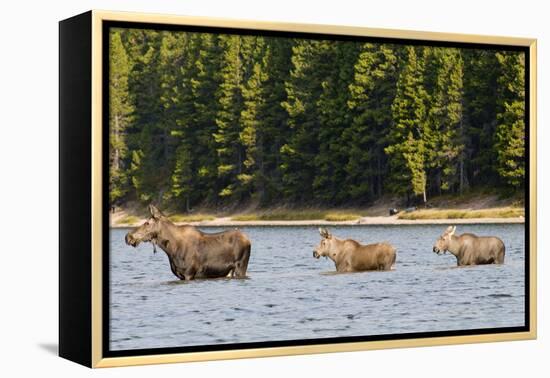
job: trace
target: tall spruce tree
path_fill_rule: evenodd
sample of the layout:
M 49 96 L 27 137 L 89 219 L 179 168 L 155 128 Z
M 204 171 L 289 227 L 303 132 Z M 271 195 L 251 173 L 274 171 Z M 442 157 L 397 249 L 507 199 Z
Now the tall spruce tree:
M 181 33 L 162 32 L 160 41 L 158 64 L 159 95 L 160 115 L 158 122 L 155 126 L 158 130 L 158 138 L 160 145 L 160 163 L 157 167 L 157 175 L 163 178 L 157 182 L 163 191 L 162 201 L 171 200 L 174 194 L 178 197 L 183 197 L 182 194 L 187 195 L 190 188 L 188 184 L 179 186 L 170 175 L 175 169 L 185 173 L 185 168 L 181 166 L 181 143 L 175 137 L 178 131 L 182 110 L 180 106 L 182 73 L 188 63 L 189 38 L 187 34 Z M 188 181 L 192 183 L 192 177 L 187 177 Z M 180 161 L 176 165 L 176 156 Z M 184 140 L 184 144 L 189 142 Z
M 217 144 L 215 138 L 215 134 L 218 128 L 216 119 L 220 106 L 217 95 L 221 80 L 221 67 L 223 59 L 223 52 L 220 37 L 215 34 L 197 34 L 196 57 L 193 61 L 197 72 L 191 79 L 194 127 L 193 131 L 196 137 L 196 143 L 193 148 L 193 152 L 196 159 L 196 188 L 201 197 L 196 199 L 212 203 L 218 200 L 218 193 L 222 188 L 218 180 L 218 161 Z
M 220 188 L 217 184 L 218 155 L 216 150 L 217 146 L 214 136 L 217 130 L 216 120 L 219 105 L 217 100 L 218 90 L 220 84 L 221 50 L 218 37 L 213 34 L 190 33 L 184 58 L 185 64 L 181 67 L 177 100 L 178 108 L 176 127 L 171 134 L 178 139 L 178 146 L 176 152 L 176 159 L 171 179 L 172 183 L 172 194 L 177 202 L 176 207 L 189 212 L 196 203 L 214 203 L 218 198 L 218 192 Z
M 163 84 L 164 96 L 161 98 L 165 104 L 165 112 L 170 121 L 167 126 L 170 131 L 170 135 L 176 146 L 173 152 L 174 158 L 170 180 L 170 189 L 166 197 L 170 199 L 174 208 L 181 210 L 190 211 L 192 201 L 197 199 L 195 164 L 193 150 L 196 142 L 195 125 L 193 121 L 195 110 L 193 106 L 193 95 L 191 87 L 191 82 L 196 73 L 194 63 L 197 53 L 196 34 L 184 34 L 181 42 L 181 50 L 176 54 L 172 55 L 172 62 L 168 60 L 168 64 L 174 65 L 166 70 L 172 74 L 165 79 Z
M 323 62 L 329 44 L 324 41 L 297 39 L 293 47 L 292 62 L 290 76 L 285 84 L 287 95 L 287 99 L 281 103 L 288 114 L 288 124 L 291 130 L 288 140 L 281 148 L 281 165 L 284 196 L 291 202 L 296 203 L 313 200 L 313 187 L 316 174 L 316 168 L 315 159 L 319 152 L 318 131 L 319 122 L 318 107 L 318 102 L 323 89 L 322 80 L 329 74 Z
M 242 89 L 249 73 L 250 57 L 256 37 L 248 36 L 226 35 L 221 37 L 222 48 L 224 53 L 221 68 L 221 82 L 218 93 L 219 109 L 216 118 L 217 129 L 214 135 L 217 144 L 218 160 L 218 178 L 222 186 L 219 196 L 223 199 L 241 200 L 245 189 L 240 184 L 244 178 L 243 173 L 245 154 L 245 150 L 240 138 L 241 130 L 241 113 L 244 109 L 244 101 Z
M 348 102 L 348 106 L 353 115 L 353 119 L 349 127 L 345 130 L 343 138 L 347 147 L 347 162 L 345 166 L 347 176 L 345 181 L 348 195 L 352 201 L 367 202 L 373 200 L 383 195 L 383 183 L 386 172 L 387 163 L 384 149 L 388 143 L 388 131 L 392 123 L 391 105 L 395 98 L 398 73 L 398 60 L 396 54 L 398 47 L 385 44 L 366 43 L 361 46 L 360 54 L 354 66 L 354 77 L 349 86 L 350 98 Z
M 497 172 L 505 183 L 518 189 L 523 186 L 525 173 L 525 53 L 511 52 L 498 52 L 496 56 L 500 65 L 501 71 L 498 81 L 497 104 L 497 123 L 495 137 L 495 149 L 497 153 Z
M 463 62 L 459 49 L 435 47 L 428 50 L 425 86 L 429 92 L 428 129 L 429 135 L 426 139 L 427 147 L 427 165 L 430 169 L 431 187 L 435 193 L 440 194 L 444 191 L 462 191 L 464 186 L 464 160 L 463 151 L 464 147 L 463 132 Z
M 281 104 L 286 98 L 286 92 L 284 82 L 288 78 L 292 45 L 291 40 L 267 37 L 262 37 L 257 39 L 251 58 L 254 62 L 250 67 L 249 79 L 243 84 L 243 94 L 245 105 L 241 115 L 242 130 L 240 136 L 241 141 L 245 149 L 244 171 L 239 177 L 240 185 L 247 188 L 250 192 L 250 197 L 256 204 L 267 205 L 280 198 L 282 187 L 282 173 L 280 167 L 280 148 L 288 138 L 287 113 Z
M 110 173 L 109 177 L 110 191 L 110 199 L 111 203 L 115 203 L 125 196 L 129 190 L 128 183 L 128 167 L 125 161 L 128 155 L 127 136 L 127 130 L 132 120 L 133 107 L 131 101 L 128 86 L 128 77 L 131 70 L 131 63 L 122 42 L 121 35 L 121 31 L 117 30 L 110 33 L 109 48 L 110 53 L 109 70 L 109 98 L 110 162 Z
M 499 75 L 499 65 L 494 51 L 477 49 L 463 49 L 462 53 L 464 64 L 463 87 L 464 96 L 463 117 L 464 136 L 466 145 L 464 150 L 465 162 L 465 176 L 470 186 L 495 186 L 499 178 L 495 168 L 494 136 L 496 124 L 496 103 L 497 79 Z
M 135 195 L 138 200 L 144 203 L 161 200 L 169 177 L 158 174 L 159 167 L 163 167 L 164 147 L 161 142 L 164 136 L 164 130 L 160 127 L 162 116 L 162 107 L 160 103 L 161 93 L 161 82 L 159 78 L 159 54 L 162 37 L 160 32 L 152 30 L 133 30 L 129 31 L 127 38 L 136 42 L 137 46 L 129 49 L 133 61 L 131 73 L 129 77 L 129 89 L 132 94 L 132 100 L 134 107 L 131 138 L 128 138 L 128 143 L 132 152 L 131 161 L 130 178 L 135 191 Z
M 349 199 L 348 194 L 341 186 L 346 179 L 347 173 L 345 169 L 348 158 L 349 146 L 343 138 L 343 133 L 352 121 L 351 113 L 347 107 L 347 103 L 350 99 L 349 84 L 354 76 L 354 65 L 357 59 L 358 51 L 358 44 L 354 42 L 325 42 L 323 55 L 319 57 L 319 62 L 316 69 L 321 75 L 321 92 L 316 104 L 316 111 L 318 115 L 318 136 L 319 151 L 314 160 L 315 168 L 315 178 L 313 182 L 313 191 L 315 198 L 326 203 L 339 204 Z
M 397 89 L 396 96 L 391 107 L 393 121 L 389 137 L 389 144 L 385 151 L 389 157 L 389 187 L 392 192 L 399 194 L 407 194 L 422 195 L 425 203 L 426 199 L 426 157 L 427 153 L 426 140 L 428 128 L 426 103 L 428 94 L 424 88 L 424 66 L 423 57 L 426 48 L 418 48 L 406 46 L 407 56 L 397 82 Z
M 243 172 L 237 176 L 241 188 L 250 194 L 254 193 L 258 200 L 262 201 L 265 190 L 265 174 L 263 165 L 264 145 L 264 137 L 262 121 L 262 117 L 266 104 L 266 88 L 265 84 L 269 78 L 267 72 L 267 66 L 269 58 L 269 49 L 263 37 L 257 37 L 255 45 L 251 57 L 254 61 L 251 67 L 251 71 L 248 80 L 243 84 L 242 91 L 244 102 L 244 106 L 242 111 L 240 120 L 242 127 L 239 136 L 241 142 L 245 150 L 245 158 L 243 164 Z

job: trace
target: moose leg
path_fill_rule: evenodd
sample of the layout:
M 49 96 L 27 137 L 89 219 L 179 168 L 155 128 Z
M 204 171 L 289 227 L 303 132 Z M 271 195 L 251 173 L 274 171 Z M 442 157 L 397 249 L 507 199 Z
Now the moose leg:
M 495 260 L 495 263 L 498 264 L 502 264 L 504 263 L 504 259 L 505 253 L 504 249 L 502 249 L 497 252 L 497 256 Z
M 233 271 L 232 278 L 244 278 L 246 275 L 246 267 L 243 267 L 243 263 L 242 261 L 238 261 L 234 270 Z
M 335 264 L 336 266 L 336 271 L 340 273 L 354 272 L 352 271 L 354 271 L 349 263 L 345 262 L 343 262 L 339 264 Z
M 197 272 L 197 268 L 196 270 L 195 267 L 188 267 L 190 268 L 186 269 L 183 275 L 185 280 L 192 280 L 194 279 Z
M 233 277 L 242 278 L 246 277 L 246 273 L 249 259 L 250 255 L 251 246 L 249 244 L 243 252 L 241 259 L 237 261 L 236 266 L 233 273 Z
M 179 278 L 182 279 L 182 278 L 178 273 L 177 269 L 174 263 L 170 257 L 169 261 L 171 270 L 174 275 Z

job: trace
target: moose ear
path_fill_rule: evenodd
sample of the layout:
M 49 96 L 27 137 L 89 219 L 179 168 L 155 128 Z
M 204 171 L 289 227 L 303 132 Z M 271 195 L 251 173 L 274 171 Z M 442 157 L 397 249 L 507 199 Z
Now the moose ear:
M 152 217 L 156 219 L 159 219 L 164 216 L 163 215 L 154 205 L 150 204 L 149 206 L 149 210 L 151 214 Z
M 451 229 L 450 234 L 451 236 L 454 235 L 454 234 L 456 230 L 456 226 L 452 226 L 452 231 Z
M 445 232 L 447 234 L 451 234 L 449 233 L 453 232 L 453 226 L 448 226 Z
M 330 238 L 330 234 L 326 228 L 319 228 L 319 232 L 322 237 L 325 238 Z

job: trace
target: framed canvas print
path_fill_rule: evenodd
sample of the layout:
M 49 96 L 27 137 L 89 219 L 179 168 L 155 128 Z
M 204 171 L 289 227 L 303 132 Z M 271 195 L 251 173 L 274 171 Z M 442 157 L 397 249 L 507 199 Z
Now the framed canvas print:
M 89 367 L 98 367 L 526 339 L 536 338 L 536 40 L 320 25 L 274 23 L 158 15 L 91 11 L 60 22 L 60 262 L 59 355 Z

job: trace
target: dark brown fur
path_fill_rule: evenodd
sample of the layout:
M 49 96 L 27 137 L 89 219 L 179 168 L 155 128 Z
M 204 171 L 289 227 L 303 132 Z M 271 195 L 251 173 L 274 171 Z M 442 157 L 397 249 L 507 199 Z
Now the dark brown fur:
M 174 224 L 152 205 L 150 207 L 151 217 L 141 226 L 128 233 L 125 238 L 127 244 L 135 247 L 141 242 L 151 242 L 159 246 L 167 254 L 173 274 L 183 280 L 191 280 L 197 278 L 214 278 L 230 276 L 240 278 L 245 277 L 251 250 L 251 243 L 244 233 L 236 229 L 217 233 L 204 233 L 193 226 L 187 225 L 178 226 Z

